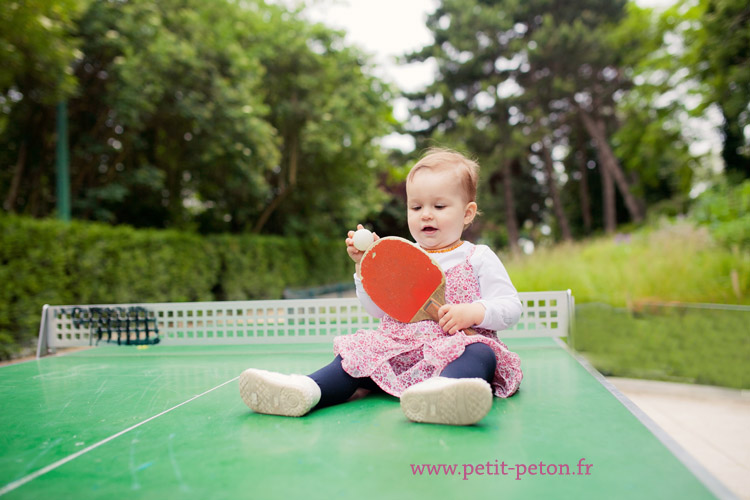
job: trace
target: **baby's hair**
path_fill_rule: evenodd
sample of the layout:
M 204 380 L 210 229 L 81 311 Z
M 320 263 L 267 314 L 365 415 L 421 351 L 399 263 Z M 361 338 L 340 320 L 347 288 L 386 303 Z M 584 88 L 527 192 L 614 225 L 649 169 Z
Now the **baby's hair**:
M 424 169 L 433 170 L 456 169 L 461 179 L 462 185 L 469 202 L 476 202 L 476 197 L 479 173 L 479 166 L 477 162 L 453 150 L 441 148 L 429 148 L 422 157 L 411 169 L 407 177 L 407 182 L 412 182 L 417 171 Z

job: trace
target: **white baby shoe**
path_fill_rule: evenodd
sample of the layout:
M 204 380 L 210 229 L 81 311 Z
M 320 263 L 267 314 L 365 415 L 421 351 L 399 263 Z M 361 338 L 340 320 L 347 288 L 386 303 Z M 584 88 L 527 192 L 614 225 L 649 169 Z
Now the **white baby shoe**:
M 489 411 L 492 405 L 492 392 L 491 387 L 485 380 L 478 378 L 458 378 L 434 377 L 410 387 L 403 392 L 401 398 L 401 408 L 408 419 L 415 422 L 433 423 L 455 425 L 472 425 L 481 420 Z
M 240 395 L 247 406 L 255 412 L 266 414 L 297 417 L 305 415 L 319 402 L 321 395 L 320 388 L 312 378 L 302 375 L 290 375 L 250 368 L 244 371 L 239 378 Z

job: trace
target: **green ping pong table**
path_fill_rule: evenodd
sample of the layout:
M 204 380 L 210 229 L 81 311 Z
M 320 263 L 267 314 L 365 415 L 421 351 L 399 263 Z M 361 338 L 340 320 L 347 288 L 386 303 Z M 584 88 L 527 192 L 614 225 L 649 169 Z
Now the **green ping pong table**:
M 569 291 L 522 294 L 525 312 L 519 326 L 502 338 L 521 358 L 525 377 L 518 393 L 509 399 L 495 399 L 490 414 L 477 425 L 462 427 L 410 423 L 402 414 L 397 398 L 378 393 L 296 419 L 252 413 L 239 398 L 237 376 L 248 366 L 290 373 L 309 373 L 331 360 L 331 337 L 375 324 L 363 313 L 355 299 L 335 299 L 100 306 L 45 306 L 41 323 L 39 359 L 0 368 L 0 396 L 4 402 L 0 420 L 0 496 L 10 499 L 55 498 L 292 498 L 482 498 L 732 498 L 730 494 L 557 336 L 569 333 L 573 302 Z M 96 346 L 53 356 L 43 356 L 59 347 Z M 142 319 L 123 319 L 134 314 Z

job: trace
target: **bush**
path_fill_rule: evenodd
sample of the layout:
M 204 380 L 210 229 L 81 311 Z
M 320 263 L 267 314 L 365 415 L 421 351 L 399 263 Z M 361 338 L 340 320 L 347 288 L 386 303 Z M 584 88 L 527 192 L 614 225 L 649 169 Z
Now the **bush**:
M 353 268 L 340 241 L 299 240 L 275 237 L 218 235 L 205 237 L 191 233 L 168 230 L 138 230 L 124 226 L 112 227 L 100 224 L 75 222 L 68 224 L 52 220 L 38 220 L 13 216 L 0 216 L 0 359 L 5 359 L 33 344 L 38 331 L 40 312 L 44 304 L 74 304 L 131 303 L 266 299 L 281 298 L 284 288 L 333 283 L 349 279 Z
M 708 226 L 714 236 L 725 245 L 750 248 L 750 179 L 736 186 L 730 186 L 725 182 L 718 184 L 706 192 L 702 193 L 695 203 L 691 211 L 691 216 L 697 223 Z

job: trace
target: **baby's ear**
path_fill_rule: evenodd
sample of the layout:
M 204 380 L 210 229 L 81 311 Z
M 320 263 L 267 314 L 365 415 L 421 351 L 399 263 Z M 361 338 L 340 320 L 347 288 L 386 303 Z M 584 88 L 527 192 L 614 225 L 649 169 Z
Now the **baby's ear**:
M 474 219 L 477 214 L 478 208 L 476 202 L 470 202 L 466 205 L 465 212 L 464 221 L 464 225 L 467 226 L 472 223 Z

